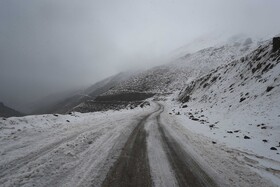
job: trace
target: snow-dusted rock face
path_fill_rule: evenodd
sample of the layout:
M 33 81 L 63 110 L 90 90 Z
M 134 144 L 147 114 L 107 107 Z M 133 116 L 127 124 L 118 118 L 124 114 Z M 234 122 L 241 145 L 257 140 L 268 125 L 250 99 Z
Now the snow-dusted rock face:
M 198 77 L 209 72 L 213 69 L 219 66 L 230 63 L 232 61 L 239 58 L 244 55 L 250 52 L 257 44 L 251 38 L 247 38 L 247 39 L 240 41 L 235 40 L 234 42 L 231 42 L 218 47 L 212 47 L 204 49 L 192 54 L 188 54 L 181 56 L 177 58 L 171 63 L 153 68 L 149 70 L 141 72 L 124 81 L 122 81 L 109 90 L 103 95 L 109 95 L 116 94 L 122 92 L 141 92 L 164 93 L 170 93 L 174 91 L 182 89 L 185 84 Z
M 115 97 L 119 98 L 119 101 L 124 101 L 123 98 L 129 97 L 134 98 L 134 100 L 138 102 L 139 98 L 133 96 L 142 95 L 146 95 L 142 100 L 150 97 L 156 94 L 169 94 L 180 90 L 193 80 L 203 75 L 208 73 L 215 68 L 222 65 L 227 64 L 247 54 L 253 50 L 258 43 L 250 38 L 235 38 L 223 44 L 201 50 L 191 54 L 185 54 L 175 58 L 171 63 L 152 68 L 148 70 L 128 73 L 121 73 L 115 76 L 110 77 L 95 84 L 83 92 L 65 100 L 59 103 L 47 112 L 58 112 L 63 113 L 74 110 L 79 109 L 79 111 L 94 111 L 89 109 L 96 104 L 93 102 L 98 98 L 108 98 Z
M 279 51 L 280 47 L 280 37 L 274 37 L 273 40 L 273 50 L 274 52 Z
M 259 47 L 251 53 L 237 60 L 235 60 L 228 64 L 219 67 L 207 74 L 194 80 L 186 86 L 179 96 L 179 100 L 183 102 L 192 101 L 208 103 L 209 107 L 213 107 L 217 105 L 217 102 L 228 103 L 231 109 L 238 107 L 244 103 L 254 102 L 262 99 L 269 98 L 268 103 L 273 97 L 277 97 L 279 88 L 280 64 L 279 66 L 280 58 L 280 54 L 272 51 L 272 42 L 269 41 Z
M 279 98 L 280 92 L 280 54 L 273 50 L 273 42 L 271 40 L 264 43 L 251 53 L 243 57 L 228 64 L 219 67 L 207 74 L 194 80 L 185 87 L 179 95 L 178 99 L 187 107 L 180 112 L 185 114 L 192 120 L 208 129 L 201 131 L 206 135 L 218 140 L 218 142 L 225 142 L 229 145 L 244 150 L 249 150 L 258 155 L 271 159 L 275 159 L 279 161 L 280 147 L 279 139 L 280 135 L 280 102 Z M 193 129 L 200 129 L 199 125 Z
M 137 103 L 156 94 L 170 94 L 183 88 L 188 83 L 196 78 L 209 72 L 213 69 L 221 65 L 230 63 L 232 60 L 237 59 L 251 51 L 258 44 L 250 38 L 243 38 L 238 40 L 236 39 L 219 46 L 207 48 L 192 54 L 187 54 L 175 59 L 170 63 L 150 69 L 148 70 L 125 74 L 121 74 L 118 76 L 106 79 L 96 84 L 86 91 L 87 97 L 83 96 L 78 102 L 74 102 L 75 106 L 71 105 L 75 111 L 81 111 L 86 112 L 99 110 L 103 107 L 105 109 L 111 109 L 119 104 L 122 108 L 134 101 Z M 108 102 L 107 107 L 104 101 Z M 126 101 L 129 97 L 129 102 Z M 102 101 L 100 104 L 100 98 Z
M 84 91 L 83 91 L 57 103 L 51 107 L 45 108 L 36 113 L 51 113 L 55 112 L 60 113 L 67 113 L 67 112 L 79 109 L 78 111 L 97 111 L 90 108 L 100 108 L 100 103 L 97 103 L 98 107 L 93 107 L 95 104 L 95 100 L 99 98 L 106 98 L 117 97 L 120 101 L 124 101 L 126 97 L 133 98 L 138 102 L 140 98 L 134 96 L 141 95 L 146 95 L 141 100 L 148 98 L 156 94 L 169 94 L 182 89 L 187 84 L 198 77 L 208 73 L 213 69 L 219 66 L 230 63 L 232 61 L 239 58 L 253 50 L 258 43 L 258 42 L 249 38 L 242 37 L 244 38 L 236 37 L 222 44 L 216 45 L 213 47 L 206 48 L 191 54 L 182 53 L 178 56 L 170 63 L 149 69 L 149 70 L 134 72 L 125 72 L 105 79 L 95 84 Z M 118 103 L 113 103 L 114 105 Z

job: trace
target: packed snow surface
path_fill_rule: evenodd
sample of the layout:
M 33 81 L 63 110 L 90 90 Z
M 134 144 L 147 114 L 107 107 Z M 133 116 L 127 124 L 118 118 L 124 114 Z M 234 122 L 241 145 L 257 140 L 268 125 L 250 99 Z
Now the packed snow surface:
M 177 175 L 178 171 L 173 169 L 182 166 L 172 162 L 172 158 L 179 159 L 183 163 L 187 162 L 191 166 L 193 171 L 198 171 L 198 177 L 205 178 L 206 172 L 219 186 L 277 186 L 270 182 L 271 177 L 262 175 L 265 165 L 261 161 L 273 164 L 266 173 L 276 171 L 279 160 L 271 157 L 260 157 L 256 154 L 242 149 L 234 148 L 229 144 L 220 142 L 213 144 L 214 137 L 209 136 L 212 131 L 203 130 L 199 131 L 195 126 L 200 126 L 191 120 L 185 119 L 183 115 L 176 115 L 176 112 L 182 110 L 176 103 L 169 101 L 151 102 L 151 106 L 142 108 L 138 107 L 132 110 L 128 110 L 100 112 L 82 114 L 74 113 L 67 115 L 47 115 L 29 116 L 17 118 L 0 119 L 1 156 L 0 165 L 0 182 L 4 186 L 101 186 L 109 171 L 119 158 L 123 148 L 137 125 L 142 121 L 146 132 L 147 149 L 151 175 L 154 186 L 176 186 L 181 182 Z M 251 170 L 253 164 L 255 170 Z M 186 155 L 180 158 L 181 154 Z
M 108 171 L 119 155 L 120 151 L 134 127 L 142 116 L 147 114 L 152 111 L 153 107 L 143 109 L 139 108 L 132 110 L 113 111 L 90 113 L 83 114 L 79 113 L 74 113 L 67 115 L 47 115 L 29 116 L 18 118 L 14 117 L 5 119 L 0 119 L 0 184 L 4 186 L 75 186 L 79 185 L 86 186 L 90 186 L 89 184 L 100 186 Z

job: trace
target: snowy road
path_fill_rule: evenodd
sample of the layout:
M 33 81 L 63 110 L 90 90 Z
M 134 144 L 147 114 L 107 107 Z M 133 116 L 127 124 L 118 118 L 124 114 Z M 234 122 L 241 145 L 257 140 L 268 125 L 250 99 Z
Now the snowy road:
M 161 122 L 161 118 L 160 116 L 164 109 L 163 105 L 158 104 L 156 111 L 143 118 L 130 136 L 118 160 L 108 174 L 103 184 L 104 187 L 115 186 L 158 186 L 170 186 L 170 182 L 173 181 L 172 186 L 190 186 L 194 187 L 199 186 L 217 186 L 213 180 L 204 172 L 196 162 L 180 145 L 170 134 Z M 147 138 L 150 140 L 148 143 L 154 144 L 153 139 L 156 139 L 161 142 L 153 149 L 161 149 L 161 155 L 153 154 L 151 151 L 147 152 L 146 143 L 147 145 Z M 158 165 L 168 165 L 163 174 L 162 171 L 154 172 L 151 176 L 150 171 L 150 166 L 153 171 L 154 167 L 153 159 Z M 156 128 L 149 128 L 145 130 L 145 125 L 149 126 L 153 125 Z M 147 137 L 155 135 L 155 137 Z M 151 157 L 149 164 L 149 157 Z M 157 132 L 150 132 L 155 131 Z
M 110 168 L 119 156 L 121 150 L 129 136 L 140 120 L 151 112 L 152 108 L 145 110 L 140 108 L 134 110 L 112 111 L 83 114 L 77 113 L 73 115 L 52 115 L 30 116 L 19 118 L 0 119 L 0 186 L 96 186 L 100 186 Z
M 253 172 L 228 157 L 227 153 L 222 153 L 220 148 L 212 145 L 210 141 L 187 131 L 182 125 L 176 122 L 175 115 L 170 115 L 162 103 L 151 102 L 151 106 L 143 108 L 138 107 L 133 110 L 109 111 L 83 114 L 77 113 L 70 115 L 51 115 L 31 116 L 16 118 L 0 119 L 0 186 L 101 186 L 105 187 L 114 186 L 153 186 L 157 187 L 184 186 L 229 186 L 228 182 L 233 186 L 253 186 L 257 184 L 261 186 L 273 186 Z M 216 165 L 217 169 L 213 170 Z

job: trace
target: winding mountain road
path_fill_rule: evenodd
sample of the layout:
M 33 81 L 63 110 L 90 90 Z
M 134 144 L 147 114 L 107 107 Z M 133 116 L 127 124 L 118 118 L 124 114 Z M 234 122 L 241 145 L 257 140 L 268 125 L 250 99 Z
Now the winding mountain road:
M 157 137 L 161 142 L 164 152 L 170 165 L 175 176 L 176 186 L 185 187 L 189 186 L 192 187 L 198 187 L 205 186 L 209 187 L 217 185 L 214 180 L 203 171 L 197 163 L 180 145 L 168 132 L 161 121 L 160 115 L 164 110 L 164 106 L 158 103 L 157 110 L 144 117 L 138 124 L 128 139 L 124 147 L 120 156 L 117 161 L 111 169 L 108 174 L 102 185 L 104 187 L 123 187 L 127 186 L 131 187 L 154 186 L 153 179 L 150 172 L 149 159 L 149 154 L 147 151 L 147 136 L 153 133 L 146 132 L 145 127 L 146 123 L 151 123 L 157 126 L 156 130 L 159 131 L 160 137 Z M 160 181 L 163 183 L 166 181 Z
M 171 124 L 165 122 L 161 115 L 164 111 L 164 106 L 160 103 L 153 103 L 153 107 L 141 109 L 116 112 L 101 115 L 94 113 L 92 115 L 95 122 L 84 122 L 88 118 L 81 117 L 82 124 L 78 125 L 74 123 L 71 125 L 64 123 L 51 129 L 47 127 L 45 132 L 35 131 L 36 127 L 32 127 L 25 132 L 18 135 L 19 140 L 15 141 L 11 136 L 7 136 L 0 145 L 1 150 L 0 175 L 0 186 L 91 186 L 114 187 L 123 187 L 178 186 L 182 187 L 189 186 L 193 187 L 208 186 L 206 187 L 218 186 L 215 182 L 200 166 L 194 158 L 170 131 Z

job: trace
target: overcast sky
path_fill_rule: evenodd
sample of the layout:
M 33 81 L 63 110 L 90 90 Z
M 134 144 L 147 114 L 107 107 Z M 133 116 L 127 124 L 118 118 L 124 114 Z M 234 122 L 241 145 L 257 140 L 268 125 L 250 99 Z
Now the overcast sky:
M 146 67 L 164 62 L 163 58 L 172 51 L 203 35 L 210 33 L 244 33 L 268 36 L 280 33 L 280 26 L 279 21 L 280 13 L 279 9 L 280 5 L 280 0 L 98 0 L 0 0 L 0 100 L 13 107 L 22 108 L 25 104 L 44 96 L 57 92 L 90 85 L 110 75 L 138 66 Z

